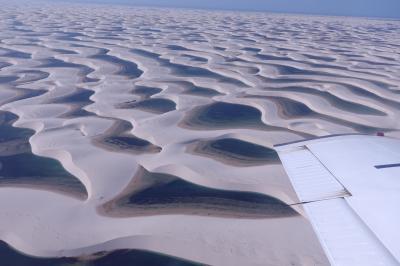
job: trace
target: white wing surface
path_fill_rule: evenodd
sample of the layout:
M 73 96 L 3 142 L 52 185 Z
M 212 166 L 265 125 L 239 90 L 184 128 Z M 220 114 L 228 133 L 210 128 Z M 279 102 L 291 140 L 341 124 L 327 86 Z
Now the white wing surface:
M 275 146 L 299 199 L 299 203 L 303 206 L 322 245 L 332 265 L 348 266 L 391 265 L 400 265 L 400 140 L 391 138 L 360 135 L 346 135 L 323 138 Z

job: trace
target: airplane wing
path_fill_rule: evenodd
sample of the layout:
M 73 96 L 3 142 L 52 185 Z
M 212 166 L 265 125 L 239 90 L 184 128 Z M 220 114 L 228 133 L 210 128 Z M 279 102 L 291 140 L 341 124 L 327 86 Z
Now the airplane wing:
M 275 147 L 300 201 L 299 205 L 303 207 L 328 258 L 332 265 L 349 266 L 355 266 L 400 265 L 400 140 L 387 137 L 359 135 L 344 135 L 340 136 L 324 137 L 306 141 L 278 145 Z

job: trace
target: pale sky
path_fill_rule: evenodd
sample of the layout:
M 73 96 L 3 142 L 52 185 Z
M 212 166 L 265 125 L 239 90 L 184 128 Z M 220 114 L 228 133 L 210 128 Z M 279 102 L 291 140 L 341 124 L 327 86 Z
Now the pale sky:
M 280 12 L 289 13 L 306 13 L 311 14 L 334 15 L 359 16 L 400 18 L 400 0 L 65 0 L 71 2 L 77 2 L 110 3 L 126 4 L 152 6 L 175 7 L 196 8 L 245 10 L 260 11 Z

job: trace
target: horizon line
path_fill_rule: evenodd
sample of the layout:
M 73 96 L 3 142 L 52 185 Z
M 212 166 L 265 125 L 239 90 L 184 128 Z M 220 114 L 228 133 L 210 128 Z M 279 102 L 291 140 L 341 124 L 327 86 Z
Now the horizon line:
M 121 6 L 139 7 L 150 8 L 180 9 L 191 10 L 216 11 L 239 12 L 262 13 L 266 13 L 288 15 L 320 16 L 329 17 L 335 17 L 358 18 L 384 20 L 382 19 L 399 21 L 400 17 L 385 16 L 375 15 L 360 15 L 338 14 L 334 14 L 323 12 L 319 13 L 315 12 L 289 11 L 283 11 L 263 9 L 257 10 L 258 9 L 240 8 L 204 7 L 175 6 L 166 5 L 158 4 L 140 4 L 119 2 L 115 3 L 103 2 L 86 2 L 79 0 L 42 0 L 43 2 L 54 3 L 52 4 L 59 3 L 82 4 L 87 5 L 98 5 Z

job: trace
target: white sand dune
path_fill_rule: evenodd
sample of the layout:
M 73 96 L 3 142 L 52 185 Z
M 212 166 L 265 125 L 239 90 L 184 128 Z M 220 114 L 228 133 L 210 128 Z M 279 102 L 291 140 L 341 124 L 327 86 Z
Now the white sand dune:
M 128 217 L 114 217 L 98 210 L 123 192 L 141 167 L 152 172 L 173 175 L 197 185 L 220 190 L 255 192 L 273 197 L 288 205 L 299 203 L 280 164 L 247 166 L 233 165 L 188 151 L 189 144 L 199 140 L 234 138 L 271 148 L 275 144 L 297 140 L 310 136 L 351 133 L 375 134 L 378 130 L 395 137 L 400 137 L 400 38 L 397 21 L 326 17 L 317 17 L 187 10 L 151 9 L 111 6 L 52 4 L 20 6 L 2 3 L 0 29 L 0 111 L 9 111 L 19 116 L 13 126 L 33 129 L 35 133 L 29 140 L 33 153 L 58 160 L 64 168 L 83 183 L 89 198 L 83 200 L 45 189 L 0 186 L 0 238 L 18 250 L 30 255 L 47 257 L 80 256 L 97 252 L 128 248 L 154 251 L 210 265 L 328 265 L 327 260 L 300 205 L 291 206 L 299 215 L 260 219 L 170 214 Z M 157 152 L 108 149 L 97 143 L 108 138 L 134 136 L 162 150 Z M 226 105 L 213 111 L 213 104 L 222 102 Z M 140 92 L 135 89 L 146 87 Z

